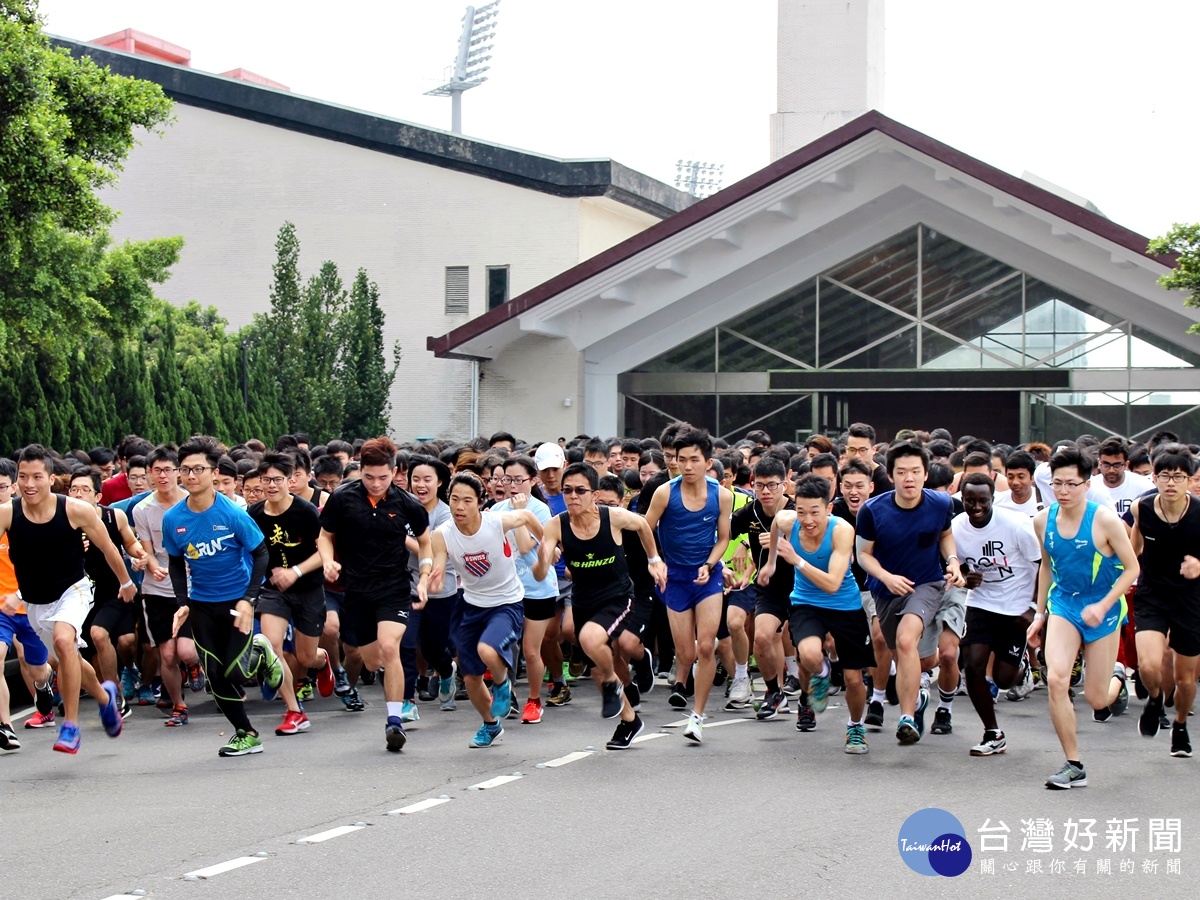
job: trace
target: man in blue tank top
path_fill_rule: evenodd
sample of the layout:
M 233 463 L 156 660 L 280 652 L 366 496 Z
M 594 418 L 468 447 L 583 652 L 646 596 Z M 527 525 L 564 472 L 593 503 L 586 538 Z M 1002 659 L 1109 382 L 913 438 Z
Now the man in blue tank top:
M 1124 668 L 1115 669 L 1124 605 L 1123 595 L 1137 580 L 1139 565 L 1124 525 L 1112 509 L 1087 499 L 1093 459 L 1075 446 L 1058 450 L 1050 460 L 1051 482 L 1055 502 L 1037 514 L 1033 524 L 1044 551 L 1039 571 L 1037 610 L 1026 637 L 1036 648 L 1044 621 L 1050 715 L 1066 758 L 1066 764 L 1046 781 L 1047 788 L 1060 789 L 1087 786 L 1087 777 L 1079 752 L 1074 710 L 1068 694 L 1072 667 L 1082 643 L 1086 672 L 1085 693 L 1096 721 L 1105 721 L 1128 705 Z
M 712 440 L 706 431 L 686 427 L 677 432 L 673 445 L 681 474 L 655 490 L 646 518 L 652 529 L 657 526 L 659 541 L 668 571 L 664 597 L 676 650 L 676 680 L 669 701 L 676 708 L 686 707 L 685 683 L 691 664 L 696 663 L 694 704 L 685 729 L 685 737 L 698 743 L 702 740 L 703 713 L 716 669 L 715 643 L 722 613 L 723 571 L 720 561 L 729 543 L 732 493 L 704 475 L 712 455 Z
M 791 633 L 803 672 L 808 676 L 807 694 L 814 712 L 821 713 L 827 708 L 831 664 L 823 650 L 825 634 L 831 634 L 844 672 L 848 718 L 844 752 L 852 755 L 868 753 L 864 721 L 866 692 L 861 669 L 875 665 L 870 628 L 850 563 L 855 537 L 853 525 L 831 514 L 830 482 L 821 476 L 805 475 L 795 486 L 795 510 L 779 511 L 772 523 L 769 559 L 757 577 L 760 584 L 767 585 L 774 574 L 777 557 L 793 565 L 794 577 L 789 617 Z M 799 718 L 796 729 L 802 730 Z

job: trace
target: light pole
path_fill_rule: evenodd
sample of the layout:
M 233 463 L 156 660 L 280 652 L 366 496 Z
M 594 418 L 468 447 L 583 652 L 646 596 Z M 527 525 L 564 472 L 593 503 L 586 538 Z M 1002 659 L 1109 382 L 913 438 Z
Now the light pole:
M 463 27 L 453 71 L 448 81 L 435 89 L 426 92 L 426 96 L 450 96 L 452 101 L 452 116 L 451 131 L 456 134 L 462 134 L 462 93 L 483 83 L 488 79 L 483 73 L 491 68 L 484 63 L 490 60 L 500 0 L 492 0 L 479 8 L 468 6 L 463 17 Z
M 676 165 L 677 171 L 675 179 L 675 187 L 700 198 L 706 197 L 720 190 L 723 177 L 723 165 L 690 160 L 686 161 L 678 160 Z

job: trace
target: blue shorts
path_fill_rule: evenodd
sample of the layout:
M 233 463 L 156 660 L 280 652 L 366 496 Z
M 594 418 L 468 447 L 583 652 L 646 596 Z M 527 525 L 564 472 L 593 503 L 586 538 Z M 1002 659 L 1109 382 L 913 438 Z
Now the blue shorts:
M 685 612 L 693 609 L 702 601 L 710 597 L 720 597 L 723 593 L 723 565 L 719 561 L 712 569 L 708 581 L 702 585 L 694 584 L 700 566 L 668 566 L 667 586 L 664 595 L 664 601 L 670 611 Z
M 1060 597 L 1057 603 L 1052 599 L 1049 604 L 1049 613 L 1068 621 L 1080 634 L 1084 643 L 1090 643 L 1107 637 L 1119 630 L 1128 618 L 1128 609 L 1126 599 L 1122 596 L 1119 601 L 1110 608 L 1104 620 L 1097 627 L 1089 626 L 1083 620 L 1081 615 L 1083 606 L 1073 603 L 1064 602 Z
M 458 652 L 458 669 L 465 675 L 482 676 L 488 667 L 478 653 L 478 645 L 482 643 L 492 648 L 504 659 L 511 659 L 510 649 L 521 640 L 524 618 L 522 603 L 506 604 L 495 607 L 477 607 L 460 599 L 456 604 L 451 621 L 451 635 Z
M 48 650 L 29 623 L 27 615 L 23 614 L 12 616 L 0 612 L 0 642 L 12 648 L 14 636 L 23 646 L 26 663 L 31 666 L 36 667 L 44 665 L 48 661 L 49 655 Z

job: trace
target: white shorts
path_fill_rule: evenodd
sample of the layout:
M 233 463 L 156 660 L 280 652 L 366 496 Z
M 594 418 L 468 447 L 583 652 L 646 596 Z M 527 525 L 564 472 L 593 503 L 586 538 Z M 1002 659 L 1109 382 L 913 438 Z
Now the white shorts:
M 948 628 L 960 638 L 965 634 L 966 588 L 949 587 L 944 593 L 938 609 L 932 622 L 925 628 L 918 646 L 918 656 L 923 659 L 937 654 L 940 636 L 944 628 Z
M 873 594 L 868 590 L 860 591 L 863 608 L 869 623 L 873 620 L 878 618 L 876 607 L 876 603 Z
M 85 578 L 70 586 L 58 600 L 49 604 L 26 604 L 27 613 L 29 622 L 53 656 L 54 654 L 53 628 L 55 622 L 65 622 L 75 629 L 78 648 L 82 648 L 88 645 L 81 635 L 83 624 L 93 605 L 94 599 L 93 591 L 94 587 L 91 579 Z

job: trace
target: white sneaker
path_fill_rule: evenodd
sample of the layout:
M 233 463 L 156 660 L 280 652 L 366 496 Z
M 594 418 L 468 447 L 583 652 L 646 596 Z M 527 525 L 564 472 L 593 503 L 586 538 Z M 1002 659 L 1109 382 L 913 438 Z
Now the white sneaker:
M 751 696 L 751 687 L 749 675 L 745 674 L 739 676 L 735 676 L 732 682 L 726 709 L 742 709 L 748 707 Z
M 684 730 L 684 737 L 697 743 L 702 743 L 702 730 L 703 716 L 693 713 L 689 717 L 688 722 Z
M 1032 672 L 1026 664 L 1024 676 L 1019 682 L 1007 691 L 1006 698 L 1010 701 L 1017 702 L 1026 699 L 1034 688 L 1032 676 Z

